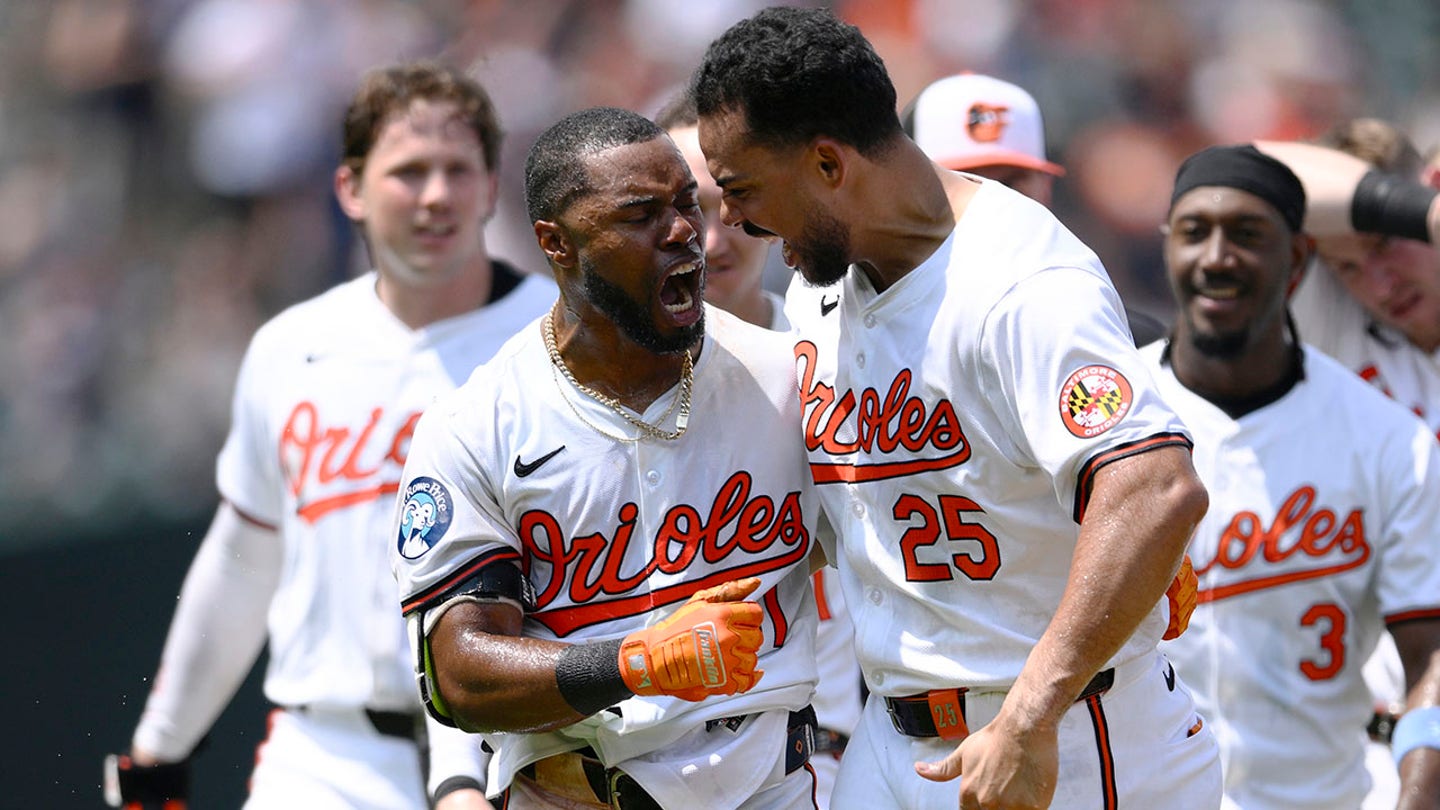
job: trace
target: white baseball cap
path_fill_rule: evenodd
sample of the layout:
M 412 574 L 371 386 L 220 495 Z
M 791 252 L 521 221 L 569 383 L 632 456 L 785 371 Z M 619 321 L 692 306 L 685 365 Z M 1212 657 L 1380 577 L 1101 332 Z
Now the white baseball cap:
M 950 169 L 965 170 L 984 166 L 1007 165 L 1037 170 L 1058 176 L 1066 174 L 1064 168 L 1045 159 L 1043 121 L 1035 99 L 1019 86 L 985 75 L 966 73 L 937 80 L 920 92 L 905 115 L 905 129 L 931 159 Z

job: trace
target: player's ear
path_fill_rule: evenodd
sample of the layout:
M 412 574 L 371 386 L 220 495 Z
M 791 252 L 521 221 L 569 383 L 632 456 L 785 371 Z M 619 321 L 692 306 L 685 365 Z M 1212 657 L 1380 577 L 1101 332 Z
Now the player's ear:
M 810 156 L 814 170 L 822 182 L 832 188 L 840 186 L 844 181 L 846 175 L 848 154 L 838 141 L 825 137 L 819 137 L 812 143 Z
M 1309 269 L 1315 257 L 1315 240 L 1309 234 L 1303 232 L 1292 235 L 1292 264 L 1290 276 L 1287 284 L 1286 295 L 1287 300 L 1293 295 Z
M 539 246 L 552 266 L 569 269 L 577 265 L 573 243 L 563 228 L 556 222 L 544 220 L 536 220 L 533 226 Z
M 350 165 L 341 165 L 336 170 L 334 176 L 334 189 L 339 205 L 348 218 L 354 221 L 362 221 L 365 217 L 365 206 L 363 198 L 360 194 L 360 176 Z

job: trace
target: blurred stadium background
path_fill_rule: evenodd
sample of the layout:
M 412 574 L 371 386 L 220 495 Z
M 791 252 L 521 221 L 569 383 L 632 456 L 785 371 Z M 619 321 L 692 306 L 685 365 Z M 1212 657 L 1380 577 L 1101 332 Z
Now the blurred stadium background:
M 212 466 L 226 429 L 233 376 L 251 331 L 274 313 L 347 277 L 366 260 L 331 198 L 330 184 L 343 106 L 365 67 L 426 55 L 468 66 L 495 97 L 507 135 L 502 160 L 502 209 L 489 234 L 493 251 L 532 271 L 543 266 L 523 218 L 521 168 L 532 137 L 566 112 L 601 103 L 652 113 L 679 87 L 715 34 L 768 3 L 731 0 L 0 0 L 0 556 L 0 585 L 15 645 L 0 690 L 6 697 L 9 761 L 0 807 L 98 807 L 100 754 L 125 748 L 156 662 L 181 578 L 216 502 Z M 1440 141 L 1440 5 L 1427 0 L 839 0 L 825 4 L 866 32 L 888 64 L 902 105 L 934 78 L 965 69 L 991 73 L 1029 88 L 1045 113 L 1050 156 L 1070 171 L 1057 185 L 1056 211 L 1101 255 L 1130 306 L 1169 318 L 1156 234 L 1180 158 L 1203 145 L 1259 138 L 1310 138 L 1346 116 L 1375 115 L 1401 123 L 1424 150 Z M 265 709 L 254 674 L 199 757 L 195 808 L 239 807 Z

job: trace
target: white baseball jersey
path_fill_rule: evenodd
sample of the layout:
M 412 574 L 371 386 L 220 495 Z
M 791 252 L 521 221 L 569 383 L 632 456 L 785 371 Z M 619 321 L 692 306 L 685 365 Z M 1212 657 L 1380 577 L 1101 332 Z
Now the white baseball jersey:
M 1238 806 L 1274 808 L 1358 808 L 1369 787 L 1364 765 L 1365 723 L 1373 708 L 1361 669 L 1387 622 L 1440 616 L 1440 446 L 1422 423 L 1320 352 L 1305 350 L 1303 379 L 1280 399 L 1235 419 L 1182 385 L 1162 360 L 1164 342 L 1143 349 L 1165 397 L 1195 433 L 1194 464 L 1210 493 L 1210 509 L 1196 531 L 1189 550 L 1199 581 L 1199 604 L 1183 637 L 1161 646 L 1189 686 L 1221 746 L 1227 797 Z
M 1327 266 L 1315 261 L 1291 301 L 1291 309 L 1303 340 L 1337 360 L 1387 395 L 1422 418 L 1436 437 L 1440 440 L 1440 350 L 1427 353 L 1409 342 L 1404 335 L 1374 321 L 1348 293 Z
M 520 563 L 534 587 L 537 606 L 524 620 L 525 636 L 576 643 L 622 638 L 676 609 L 697 590 L 750 575 L 762 579 L 754 598 L 764 607 L 763 679 L 747 693 L 692 702 L 669 697 L 634 697 L 556 733 L 488 735 L 495 753 L 491 793 L 504 789 L 517 769 L 532 761 L 589 744 L 609 767 L 622 767 L 666 807 L 736 807 L 762 785 L 784 744 L 786 711 L 807 705 L 815 684 L 814 636 L 817 619 L 807 571 L 818 507 L 798 435 L 799 411 L 789 339 L 707 306 L 707 337 L 696 361 L 688 429 L 678 440 L 619 440 L 638 431 L 610 409 L 562 378 L 544 346 L 541 321 L 526 327 L 461 389 L 427 411 L 415 433 L 391 543 L 392 560 L 412 627 L 454 587 L 487 565 Z M 650 406 L 640 418 L 672 430 L 678 386 Z M 423 529 L 405 517 L 431 507 Z M 744 724 L 705 722 L 752 714 Z
M 1316 258 L 1289 305 L 1303 340 L 1334 358 L 1389 397 L 1420 416 L 1440 440 L 1440 352 L 1427 353 L 1410 343 L 1403 335 L 1375 321 L 1346 290 L 1329 267 Z M 1390 711 L 1403 705 L 1406 697 L 1403 670 L 1396 650 L 1388 637 L 1382 637 L 1374 655 L 1366 662 L 1365 675 L 1376 709 Z M 1372 742 L 1368 766 L 1374 786 L 1365 807 L 1392 807 L 1400 785 L 1388 744 Z
M 481 309 L 412 331 L 378 299 L 375 273 L 369 273 L 288 309 L 257 331 L 242 364 L 235 393 L 232 428 L 217 462 L 220 493 L 243 514 L 277 528 L 286 550 L 281 579 L 268 611 L 269 661 L 264 683 L 265 696 L 280 706 L 368 707 L 379 710 L 419 710 L 403 623 L 395 607 L 395 582 L 387 576 L 390 520 L 411 433 L 421 411 L 440 395 L 452 390 L 507 339 L 554 302 L 557 288 L 546 277 L 529 276 L 503 298 Z
M 839 540 L 838 566 L 856 629 L 856 647 L 870 690 L 896 697 L 945 687 L 1008 688 L 1054 615 L 1065 585 L 1094 473 L 1105 463 L 1153 447 L 1188 444 L 1183 425 L 1165 406 L 1128 336 L 1120 300 L 1097 257 L 1040 205 L 996 182 L 983 182 L 952 234 L 929 259 L 879 295 L 855 267 L 838 287 L 815 289 L 792 284 L 786 312 L 802 338 L 795 349 L 812 472 Z M 1167 623 L 1159 603 L 1117 655 L 1115 663 L 1152 653 Z
M 863 701 L 861 693 L 861 672 L 854 648 L 854 627 L 849 615 L 837 569 L 828 565 L 814 572 L 812 580 L 820 622 L 817 632 L 816 657 L 819 680 L 813 702 L 820 730 L 850 736 L 859 722 Z M 828 810 L 839 766 L 839 751 L 818 752 L 810 763 L 816 779 L 815 799 L 818 810 Z M 791 333 L 792 327 L 784 311 L 785 298 L 767 290 L 762 292 L 771 305 L 772 317 L 769 329 Z

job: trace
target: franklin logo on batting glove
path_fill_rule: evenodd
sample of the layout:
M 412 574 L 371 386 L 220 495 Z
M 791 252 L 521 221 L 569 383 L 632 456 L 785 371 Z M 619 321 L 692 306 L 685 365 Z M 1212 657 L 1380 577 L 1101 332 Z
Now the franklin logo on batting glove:
M 729 695 L 750 690 L 764 673 L 756 668 L 758 650 L 764 640 L 761 628 L 762 610 L 758 603 L 742 601 L 759 587 L 759 578 L 749 578 L 698 591 L 676 613 L 653 627 L 628 635 L 622 643 L 619 656 L 621 675 L 632 692 L 638 695 L 669 695 L 696 702 L 712 695 Z

